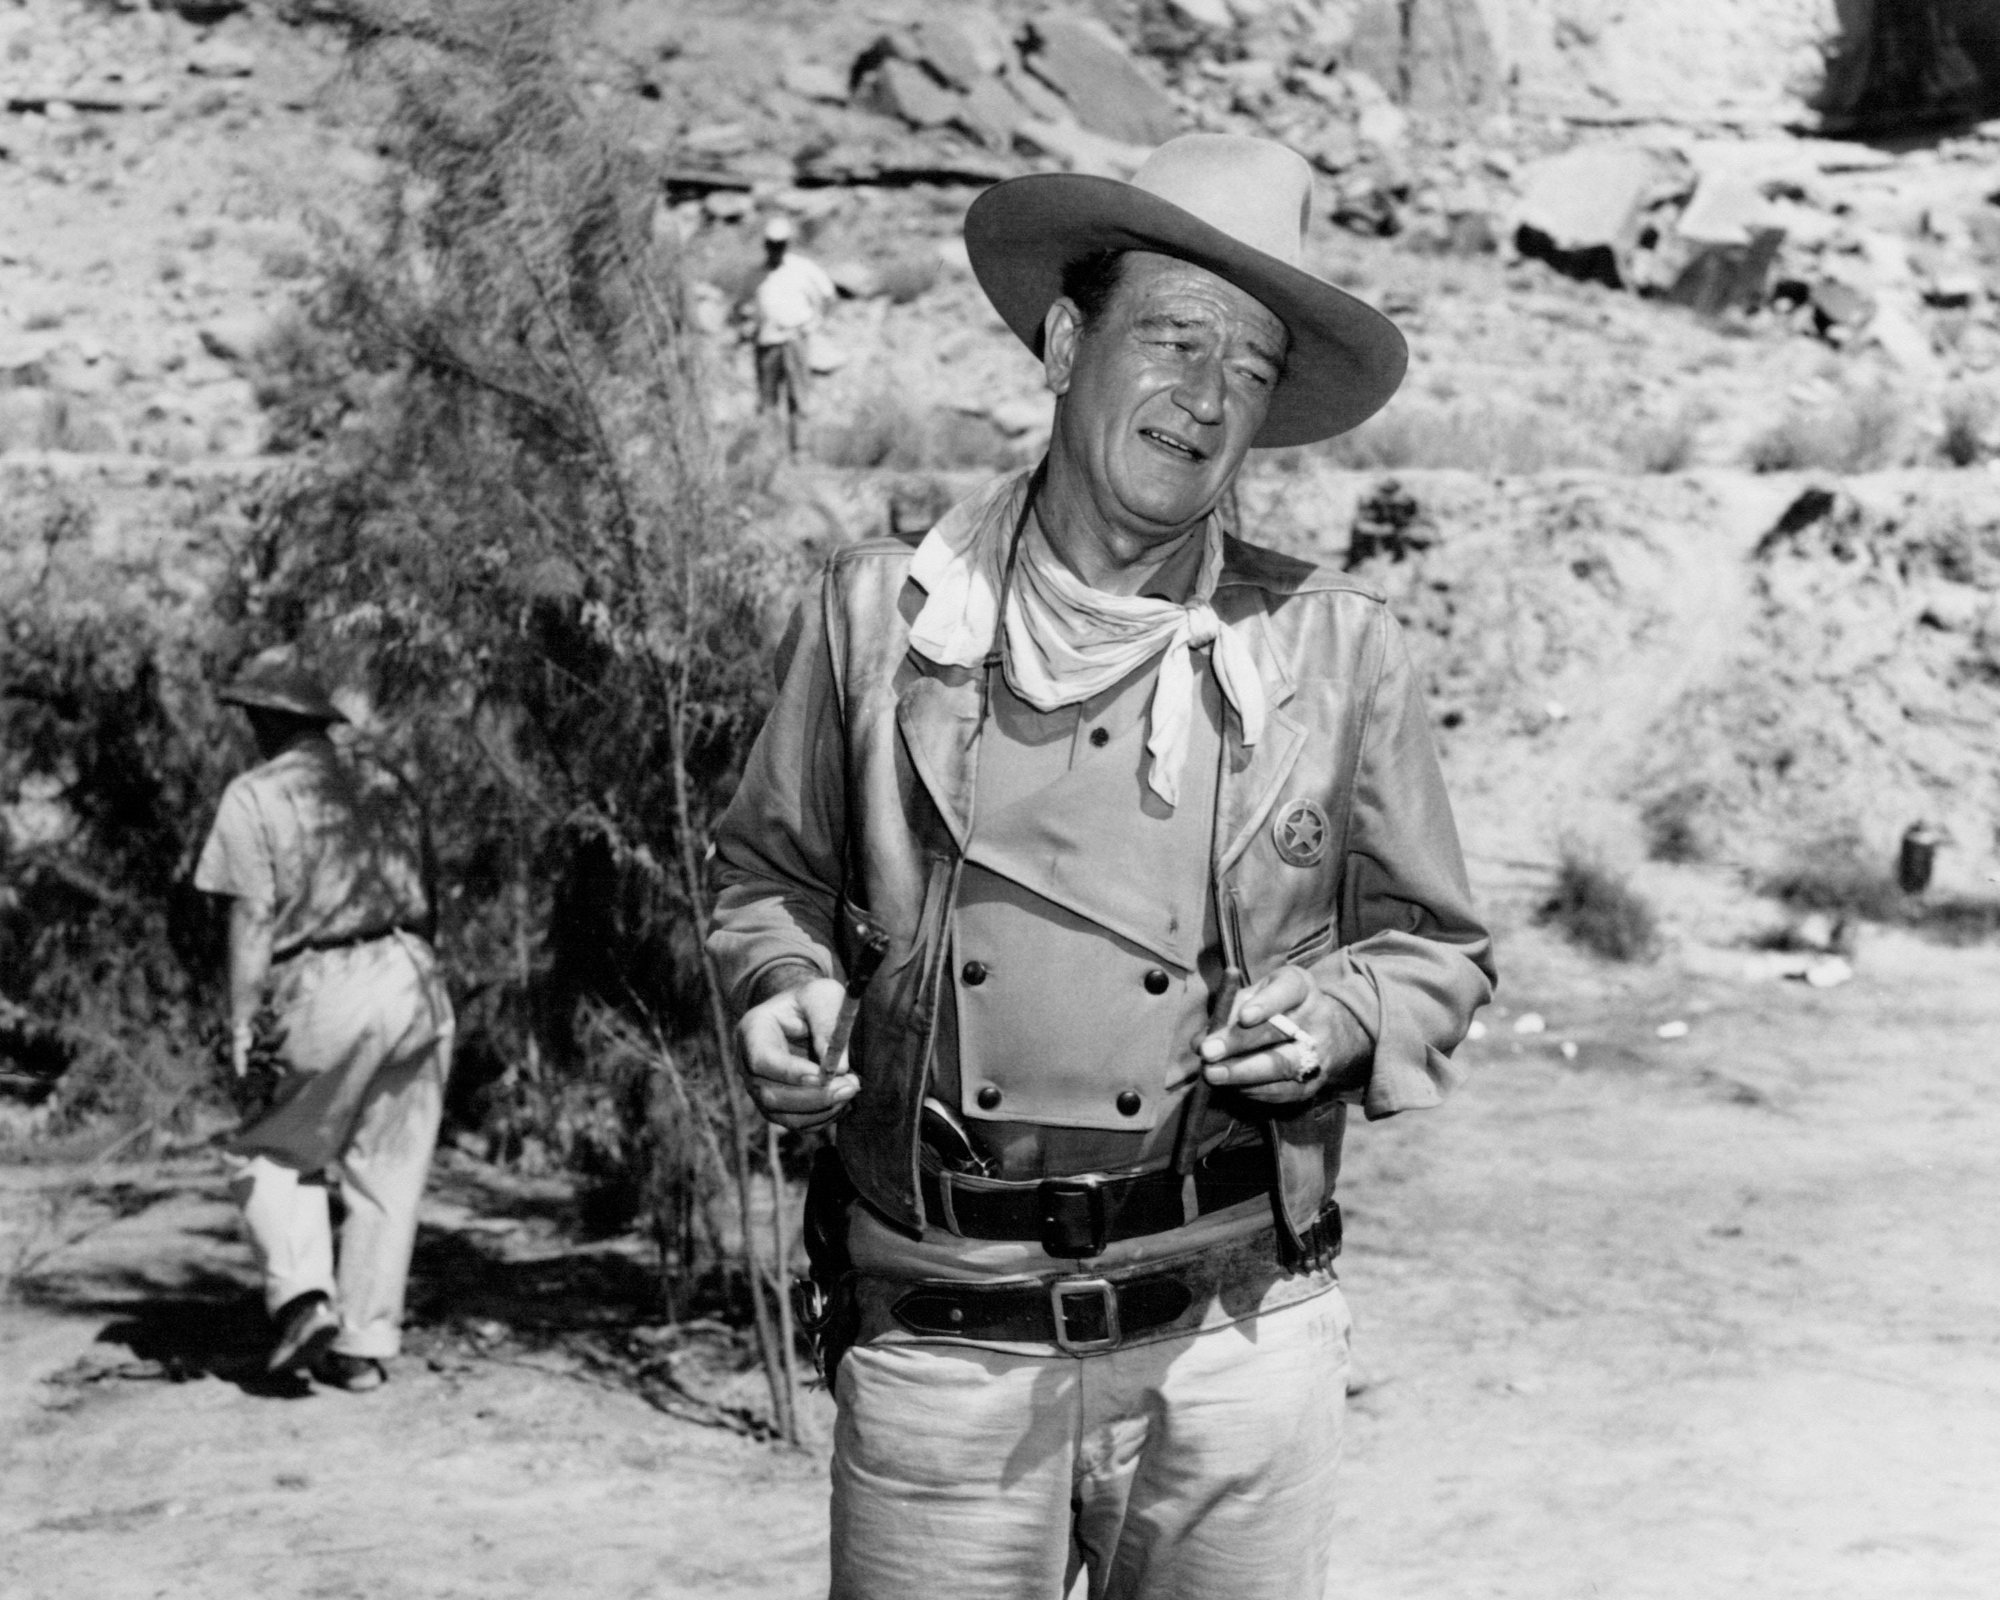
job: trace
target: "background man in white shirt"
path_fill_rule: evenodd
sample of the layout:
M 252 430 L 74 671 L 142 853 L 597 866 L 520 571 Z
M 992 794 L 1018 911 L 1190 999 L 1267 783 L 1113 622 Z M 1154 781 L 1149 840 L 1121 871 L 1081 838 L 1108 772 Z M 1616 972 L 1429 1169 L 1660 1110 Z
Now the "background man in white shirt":
M 788 449 L 797 452 L 799 420 L 807 408 L 810 376 L 806 342 L 837 292 L 826 272 L 813 260 L 790 249 L 795 232 L 789 218 L 774 217 L 764 226 L 765 270 L 749 300 L 760 413 L 780 412 L 784 416 Z

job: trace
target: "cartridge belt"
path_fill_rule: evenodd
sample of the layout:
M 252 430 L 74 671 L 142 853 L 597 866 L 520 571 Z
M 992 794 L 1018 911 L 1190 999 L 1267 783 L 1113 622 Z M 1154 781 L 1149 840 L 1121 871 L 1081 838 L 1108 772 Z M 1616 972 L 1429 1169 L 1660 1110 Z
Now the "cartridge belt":
M 992 1283 L 932 1279 L 898 1282 L 860 1273 L 858 1283 L 866 1322 L 874 1319 L 865 1307 L 879 1304 L 905 1333 L 951 1340 L 1049 1345 L 1073 1356 L 1101 1352 L 1129 1344 L 1196 1331 L 1214 1320 L 1219 1306 L 1238 1316 L 1254 1311 L 1274 1282 L 1292 1276 L 1278 1263 L 1268 1232 L 1253 1240 L 1204 1250 L 1164 1262 L 1155 1261 L 1093 1275 L 1069 1274 L 1049 1279 Z M 1301 1283 L 1301 1294 L 1313 1294 L 1333 1281 L 1329 1272 L 1316 1285 Z

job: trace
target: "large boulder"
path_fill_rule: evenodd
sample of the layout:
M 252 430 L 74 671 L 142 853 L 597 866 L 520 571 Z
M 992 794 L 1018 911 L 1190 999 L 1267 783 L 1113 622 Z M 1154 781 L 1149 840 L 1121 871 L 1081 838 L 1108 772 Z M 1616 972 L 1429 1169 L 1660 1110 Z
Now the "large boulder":
M 1082 126 L 1111 140 L 1150 148 L 1173 136 L 1180 128 L 1179 110 L 1169 95 L 1150 78 L 1114 34 L 1099 22 L 1051 13 L 1033 21 L 1026 60 L 1031 72 L 1062 95 Z
M 883 60 L 874 71 L 874 94 L 880 108 L 919 128 L 947 126 L 959 119 L 963 105 L 963 97 L 942 85 L 916 64 L 892 56 Z
M 1045 122 L 1031 119 L 1020 126 L 1017 137 L 1026 145 L 1074 171 L 1087 175 L 1129 179 L 1151 152 L 1148 146 L 1132 144 L 1098 134 L 1071 122 Z
M 945 83 L 962 90 L 969 90 L 976 83 L 986 80 L 991 74 L 982 59 L 978 42 L 973 33 L 951 16 L 931 14 L 918 21 L 912 30 L 911 47 L 917 59 Z
M 1516 212 L 1515 244 L 1523 254 L 1546 260 L 1570 275 L 1622 288 L 1631 282 L 1630 261 L 1641 212 L 1661 174 L 1657 156 L 1637 145 L 1584 145 L 1530 165 L 1521 174 L 1521 199 Z

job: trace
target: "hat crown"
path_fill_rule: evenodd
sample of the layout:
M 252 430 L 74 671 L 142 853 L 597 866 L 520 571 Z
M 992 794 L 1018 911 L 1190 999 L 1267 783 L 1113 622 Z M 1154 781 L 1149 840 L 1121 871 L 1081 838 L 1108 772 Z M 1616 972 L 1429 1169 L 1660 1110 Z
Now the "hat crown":
M 1238 135 L 1197 133 L 1180 136 L 1158 147 L 1132 177 L 1132 185 L 1177 206 L 1225 234 L 1292 267 L 1301 267 L 1313 189 L 1311 166 L 1293 150 L 1269 140 Z
M 261 652 L 245 665 L 217 697 L 225 702 L 261 709 L 276 710 L 327 721 L 344 721 L 345 717 L 332 702 L 321 678 L 300 662 L 288 647 L 280 646 Z

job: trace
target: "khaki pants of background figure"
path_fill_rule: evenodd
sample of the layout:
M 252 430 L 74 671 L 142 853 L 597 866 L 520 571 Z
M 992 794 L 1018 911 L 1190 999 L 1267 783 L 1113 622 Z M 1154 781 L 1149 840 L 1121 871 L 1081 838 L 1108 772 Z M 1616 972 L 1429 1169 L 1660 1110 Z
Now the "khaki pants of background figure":
M 272 1111 L 237 1136 L 228 1157 L 232 1187 L 264 1277 L 266 1306 L 273 1311 L 304 1292 L 321 1291 L 332 1297 L 342 1324 L 333 1348 L 349 1355 L 386 1359 L 398 1354 L 403 1306 L 420 1202 L 440 1121 L 454 1027 L 451 1009 L 430 950 L 413 935 L 395 934 L 363 944 L 301 955 L 282 964 L 274 978 L 274 1004 L 283 1020 L 285 1072 Z M 346 1211 L 336 1264 L 327 1182 L 338 1182 Z
M 810 382 L 805 339 L 803 335 L 787 343 L 756 346 L 755 361 L 760 413 L 778 412 L 784 422 L 788 447 L 796 453 L 799 443 L 799 421 L 807 410 Z
M 1085 1562 L 1090 1600 L 1321 1600 L 1327 1579 L 1349 1357 L 1350 1323 L 1342 1294 L 1332 1290 L 1224 1327 L 1086 1357 L 1017 1355 L 935 1343 L 881 1341 L 851 1349 L 839 1370 L 832 1499 L 832 1600 L 940 1595 L 956 1600 L 1061 1600 Z

